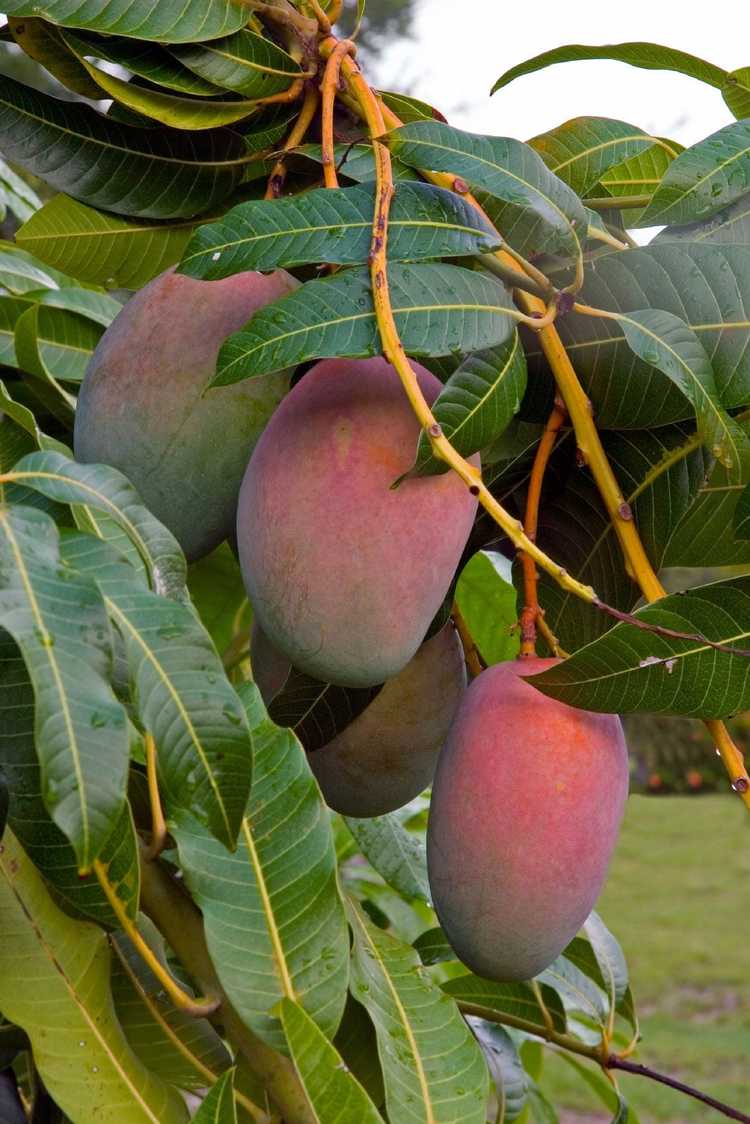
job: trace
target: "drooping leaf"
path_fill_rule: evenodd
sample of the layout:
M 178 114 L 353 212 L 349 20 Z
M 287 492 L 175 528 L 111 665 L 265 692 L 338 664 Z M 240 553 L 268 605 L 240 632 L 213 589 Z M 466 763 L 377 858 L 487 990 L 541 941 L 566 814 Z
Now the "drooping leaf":
M 487 1068 L 477 1044 L 452 1001 L 423 975 L 416 951 L 370 923 L 354 903 L 348 909 L 354 938 L 352 967 L 353 993 L 369 1012 L 375 1026 L 385 1085 L 388 1117 L 402 1124 L 457 1124 L 461 1122 L 484 1124 L 488 1081 Z
M 294 731 L 307 752 L 314 752 L 325 746 L 353 721 L 365 709 L 378 693 L 378 687 L 352 688 L 319 681 L 291 666 L 286 680 L 269 705 L 269 716 L 280 726 L 288 727 Z
M 590 944 L 600 970 L 605 989 L 609 991 L 616 1003 L 623 1001 L 629 985 L 629 976 L 627 963 L 620 944 L 604 923 L 602 919 L 596 912 L 592 912 L 584 926 L 584 932 Z
M 726 78 L 726 71 L 697 57 L 676 49 L 646 42 L 630 42 L 600 46 L 586 45 L 566 45 L 544 52 L 517 65 L 505 72 L 492 87 L 492 93 L 521 76 L 540 70 L 557 63 L 595 59 L 611 59 L 646 69 L 671 70 L 697 79 L 717 88 L 721 88 Z
M 11 479 L 60 503 L 84 506 L 88 511 L 92 531 L 107 540 L 114 533 L 125 534 L 145 566 L 152 588 L 163 596 L 181 597 L 184 593 L 186 566 L 184 558 L 174 537 L 143 505 L 134 488 L 123 474 L 109 466 L 80 464 L 56 451 L 45 451 L 27 455 L 13 468 Z M 97 512 L 108 516 L 112 526 L 109 530 L 97 520 Z
M 80 869 L 88 870 L 110 835 L 123 808 L 129 749 L 128 723 L 125 711 L 114 695 L 107 679 L 111 660 L 111 639 L 103 603 L 96 587 L 60 566 L 58 529 L 48 515 L 31 508 L 15 507 L 0 511 L 0 618 L 22 651 L 33 684 L 36 701 L 36 743 L 41 766 L 44 801 L 52 817 L 73 845 Z
M 750 117 L 750 68 L 744 67 L 727 74 L 722 89 L 722 95 L 725 102 L 737 119 L 742 119 Z
M 654 146 L 655 138 L 637 127 L 619 120 L 600 117 L 578 117 L 531 139 L 528 143 L 542 158 L 549 169 L 567 184 L 580 196 L 586 196 L 609 169 L 631 157 L 635 157 Z
M 462 456 L 467 457 L 486 447 L 500 436 L 518 410 L 526 387 L 526 362 L 517 331 L 500 347 L 469 355 L 449 378 L 432 407 L 434 417 L 453 446 Z M 433 456 L 427 436 L 423 432 L 419 439 L 416 462 L 412 472 L 416 475 L 430 475 L 448 471 L 448 466 Z
M 647 207 L 638 220 L 640 226 L 684 224 L 709 218 L 750 191 L 750 120 L 743 120 L 726 126 L 684 151 L 671 164 Z
M 15 216 L 21 222 L 25 222 L 42 206 L 42 202 L 31 186 L 11 169 L 5 160 L 0 159 L 0 200 Z
M 611 1082 L 600 1072 L 584 1064 L 570 1054 L 564 1051 L 560 1051 L 560 1055 L 565 1061 L 594 1093 L 608 1111 L 613 1113 L 610 1124 L 638 1124 L 638 1120 L 632 1107 L 628 1104 L 619 1088 L 615 1088 Z
M 338 356 L 365 357 L 380 354 L 381 346 L 371 296 L 369 271 L 362 266 L 306 283 L 286 297 L 260 310 L 241 331 L 229 337 L 220 350 L 214 386 L 226 385 L 254 375 L 270 373 L 313 358 Z M 452 265 L 427 263 L 414 265 L 391 264 L 388 273 L 395 320 L 406 352 L 414 357 L 476 351 L 501 344 L 511 333 L 513 323 L 508 314 L 509 296 L 504 286 L 493 277 Z
M 106 1124 L 184 1124 L 188 1115 L 180 1096 L 152 1074 L 133 1054 L 116 1019 L 109 989 L 109 959 L 105 934 L 93 925 L 72 920 L 55 905 L 38 874 L 10 831 L 6 831 L 0 856 L 0 908 L 3 918 L 3 939 L 0 943 L 0 1006 L 5 1016 L 24 1029 L 31 1040 L 35 1063 L 46 1086 L 62 1110 L 74 1120 L 98 1117 Z M 22 979 L 34 979 L 34 987 L 18 986 Z
M 519 641 L 516 627 L 518 616 L 516 592 L 511 581 L 511 564 L 504 556 L 492 551 L 479 551 L 467 564 L 460 575 L 456 589 L 456 601 L 469 631 L 485 663 L 490 664 L 513 658 L 518 653 Z
M 750 246 L 750 195 L 741 198 L 706 221 L 682 226 L 667 226 L 656 235 L 650 245 L 657 245 L 665 242 L 710 243 L 731 243 L 744 246 Z
M 195 1124 L 237 1124 L 237 1114 L 234 1093 L 234 1069 L 226 1072 L 208 1092 L 192 1119 Z
M 495 1087 L 499 1106 L 498 1119 L 504 1124 L 509 1124 L 521 1114 L 525 1105 L 528 1079 L 516 1046 L 507 1031 L 501 1026 L 469 1015 L 467 1021 L 482 1049 Z
M 45 263 L 68 271 L 83 281 L 105 285 L 111 288 L 139 288 L 179 259 L 195 227 L 197 220 L 171 223 L 130 219 L 98 211 L 64 194 L 57 194 L 33 215 L 17 233 L 18 244 L 32 251 Z
M 4 290 L 16 297 L 38 290 L 53 289 L 57 287 L 55 276 L 46 271 L 38 261 L 31 255 L 7 244 L 0 244 L 0 284 Z
M 93 57 L 113 63 L 126 69 L 133 75 L 157 86 L 183 94 L 209 97 L 222 92 L 219 88 L 195 75 L 180 63 L 169 50 L 153 42 L 123 38 L 98 36 L 90 38 L 77 34 L 74 41 Z
M 141 39 L 167 43 L 193 42 L 226 35 L 241 28 L 248 19 L 247 9 L 232 0 L 194 0 L 187 6 L 176 0 L 168 0 L 145 10 L 131 5 L 126 7 L 109 0 L 43 0 L 5 0 L 5 14 L 9 16 L 37 16 L 59 26 L 80 28 L 106 34 L 130 36 Z
M 345 818 L 346 823 L 363 855 L 390 886 L 409 899 L 420 898 L 429 902 L 430 898 L 424 842 L 415 834 L 408 831 L 394 814 L 364 819 Z
M 423 964 L 429 966 L 443 962 L 458 959 L 441 927 L 437 926 L 424 932 L 413 942 L 413 946 L 418 953 Z
M 237 205 L 218 222 L 198 228 L 183 257 L 179 271 L 201 279 L 216 280 L 250 268 L 264 270 L 318 263 L 358 264 L 367 262 L 372 236 L 375 190 L 373 183 L 330 190 L 323 188 L 273 201 L 253 200 Z M 462 198 L 447 190 L 420 183 L 400 183 L 396 189 L 389 218 L 387 249 L 392 261 L 467 256 L 499 248 L 500 240 L 483 217 Z
M 384 1103 L 385 1096 L 382 1072 L 379 1061 L 374 1027 L 366 1009 L 349 994 L 347 1000 L 344 1015 L 333 1042 L 351 1072 L 365 1089 L 373 1102 L 380 1108 Z
M 578 257 L 581 253 L 580 234 L 587 228 L 582 203 L 566 184 L 549 171 L 539 155 L 527 145 L 511 138 L 486 136 L 464 132 L 438 122 L 410 123 L 388 134 L 389 148 L 402 160 L 417 167 L 450 173 L 465 180 L 472 187 L 476 187 L 505 202 L 522 206 L 532 213 L 544 235 L 546 251 L 552 254 L 557 248 Z
M 73 312 L 44 303 L 36 304 L 21 316 L 15 325 L 15 351 L 20 366 L 26 371 L 53 383 L 62 382 L 79 383 L 83 378 L 91 356 L 102 333 L 101 328 L 88 319 Z
M 750 658 L 722 652 L 700 640 L 683 640 L 654 634 L 627 623 L 617 623 L 608 633 L 577 651 L 572 657 L 529 680 L 536 688 L 571 705 L 606 713 L 630 713 L 644 711 L 710 718 L 724 718 L 750 706 Z M 743 651 L 750 648 L 750 579 L 739 577 L 668 596 L 634 613 L 642 621 L 702 637 Z
M 4 366 L 14 367 L 18 365 L 15 351 L 15 326 L 22 314 L 32 307 L 31 301 L 15 297 L 5 296 L 0 296 L 0 363 Z
M 204 915 L 208 947 L 222 985 L 245 1023 L 273 1047 L 284 1049 L 284 1037 L 277 1017 L 269 1013 L 283 996 L 299 1002 L 328 1036 L 334 1033 L 343 1009 L 348 977 L 346 923 L 336 883 L 335 855 L 329 817 L 300 745 L 292 733 L 278 728 L 265 716 L 256 686 L 247 683 L 243 688 L 253 739 L 253 783 L 237 851 L 231 854 L 208 835 L 186 811 L 173 816 L 173 828 L 186 882 Z
M 241 136 L 229 130 L 216 129 L 196 133 L 121 125 L 84 105 L 60 101 L 23 85 L 6 76 L 0 80 L 0 138 L 5 156 L 46 180 L 50 185 L 98 208 L 145 218 L 186 218 L 216 206 L 239 185 L 245 160 Z
M 420 99 L 398 92 L 378 90 L 378 95 L 385 105 L 405 123 L 415 120 L 429 120 L 434 119 L 444 121 L 444 116 L 437 109 Z
M 48 290 L 32 294 L 33 298 L 40 304 L 74 313 L 104 328 L 108 327 L 123 308 L 122 302 L 107 294 L 91 289 L 71 288 Z
M 609 1015 L 609 1005 L 608 998 L 603 989 L 589 976 L 563 954 L 557 957 L 554 962 L 537 977 L 538 983 L 549 985 L 561 997 L 567 1015 L 581 1014 L 587 1020 L 602 1029 L 606 1027 Z
M 341 1056 L 302 1007 L 291 999 L 284 997 L 279 1004 L 279 1012 L 288 1047 L 316 1120 L 321 1124 L 338 1124 L 349 1120 L 364 1124 L 382 1124 L 382 1118 L 364 1088 L 349 1071 Z
M 35 18 L 11 19 L 7 23 L 14 41 L 28 56 L 39 63 L 65 87 L 82 97 L 96 100 L 102 96 L 97 85 L 63 39 L 60 31 L 45 20 Z
M 213 85 L 233 91 L 250 99 L 264 98 L 286 90 L 301 73 L 300 67 L 289 54 L 271 40 L 248 29 L 241 29 L 229 36 L 203 43 L 172 47 L 171 53 L 189 70 Z
M 669 140 L 656 143 L 638 154 L 630 157 L 608 168 L 600 178 L 599 187 L 612 196 L 651 196 L 658 186 L 671 163 L 685 149 L 676 142 Z
M 486 1018 L 490 1012 L 506 1013 L 524 1021 L 529 1024 L 528 1030 L 533 1033 L 533 1028 L 543 1029 L 545 1025 L 544 1016 L 532 987 L 527 983 L 508 983 L 500 984 L 469 974 L 449 979 L 442 988 L 461 1004 L 463 1010 L 473 1015 Z M 567 1025 L 564 1007 L 558 993 L 545 982 L 540 987 L 543 1001 L 556 1030 L 564 1033 Z
M 656 309 L 646 309 L 618 315 L 626 341 L 639 358 L 658 369 L 677 385 L 694 406 L 700 434 L 711 452 L 736 480 L 744 475 L 743 469 L 750 461 L 750 444 L 740 425 L 726 412 L 720 401 L 708 355 L 697 336 L 682 320 L 671 313 Z
M 334 157 L 339 177 L 362 183 L 369 183 L 376 179 L 376 168 L 372 145 L 365 144 L 346 145 L 338 143 L 334 145 Z M 322 149 L 320 144 L 307 143 L 296 148 L 290 159 L 290 166 L 294 167 L 298 161 L 303 166 L 309 161 L 322 166 Z M 395 158 L 392 162 L 392 175 L 395 183 L 405 180 L 418 181 L 418 175 L 412 168 Z

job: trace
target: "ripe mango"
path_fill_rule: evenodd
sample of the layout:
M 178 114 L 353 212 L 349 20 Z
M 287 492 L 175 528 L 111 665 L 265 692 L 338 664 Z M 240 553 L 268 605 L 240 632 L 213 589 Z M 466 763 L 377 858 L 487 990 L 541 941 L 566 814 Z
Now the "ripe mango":
M 475 517 L 476 501 L 455 473 L 405 480 L 394 490 L 391 485 L 412 465 L 420 429 L 394 370 L 383 358 L 363 360 L 335 359 L 319 362 L 306 373 L 282 402 L 255 448 L 243 480 L 238 507 L 237 538 L 243 576 L 257 619 L 270 640 L 297 668 L 325 682 L 354 687 L 377 685 L 396 676 L 415 654 L 447 592 Z M 442 386 L 430 372 L 413 363 L 424 396 L 432 402 Z
M 212 376 L 220 346 L 227 336 L 242 327 L 259 307 L 279 298 L 296 286 L 296 280 L 283 270 L 267 275 L 249 271 L 218 281 L 202 282 L 167 270 L 133 296 L 98 342 L 81 387 L 75 421 L 74 448 L 78 461 L 113 465 L 130 479 L 151 511 L 173 532 L 190 561 L 206 555 L 233 531 L 239 487 L 249 456 L 265 424 L 286 390 L 289 376 L 280 373 L 204 392 Z
M 460 959 L 478 975 L 500 982 L 530 979 L 547 967 L 577 933 L 598 899 L 618 833 L 628 789 L 628 757 L 620 720 L 615 716 L 580 711 L 543 695 L 522 679 L 554 665 L 555 660 L 527 659 L 494 665 L 480 674 L 466 692 L 438 761 L 430 811 L 427 845 L 430 887 L 440 922 Z

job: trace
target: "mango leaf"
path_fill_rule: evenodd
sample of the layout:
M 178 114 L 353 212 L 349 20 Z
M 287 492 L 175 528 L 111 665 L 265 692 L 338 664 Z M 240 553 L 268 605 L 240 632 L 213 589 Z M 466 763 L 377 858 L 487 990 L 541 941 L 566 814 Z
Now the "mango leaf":
M 418 953 L 423 964 L 429 966 L 446 961 L 457 960 L 456 955 L 449 943 L 447 937 L 439 925 L 424 932 L 413 942 L 413 946 Z
M 528 1078 L 514 1041 L 503 1027 L 469 1015 L 467 1021 L 482 1049 L 495 1087 L 498 1101 L 498 1120 L 503 1124 L 509 1124 L 519 1116 L 523 1110 L 526 1100 Z
M 352 987 L 356 998 L 366 1007 L 374 1023 L 385 1084 L 387 1116 L 401 1124 L 457 1124 L 465 1121 L 471 1124 L 484 1124 L 489 1077 L 480 1049 L 453 1003 L 422 973 L 416 951 L 369 922 L 356 904 L 351 903 L 348 910 L 353 933 Z
M 242 690 L 253 737 L 253 783 L 237 851 L 232 854 L 210 837 L 186 811 L 175 813 L 172 822 L 185 881 L 203 913 L 209 951 L 223 986 L 244 1022 L 274 1048 L 285 1049 L 283 1031 L 271 1011 L 283 996 L 299 1002 L 329 1037 L 334 1033 L 340 1019 L 346 995 L 348 946 L 345 918 L 336 883 L 335 853 L 329 817 L 300 745 L 292 733 L 278 728 L 265 716 L 257 688 L 247 683 Z
M 309 282 L 282 299 L 260 310 L 241 331 L 229 337 L 220 350 L 214 386 L 226 385 L 251 376 L 269 373 L 315 358 L 339 356 L 366 357 L 382 353 L 372 302 L 369 271 L 364 267 L 355 267 L 334 275 Z M 508 314 L 510 299 L 506 288 L 493 277 L 452 265 L 450 264 L 391 265 L 388 272 L 392 304 L 396 322 L 406 353 L 417 356 L 476 351 L 501 344 L 512 332 L 513 322 Z
M 578 1014 L 583 1015 L 585 1019 L 603 1029 L 607 1026 L 609 1015 L 609 1005 L 608 998 L 603 989 L 589 976 L 563 954 L 556 958 L 554 962 L 537 977 L 537 982 L 550 986 L 562 1000 L 567 1015 Z
M 226 542 L 208 556 L 190 565 L 188 572 L 188 584 L 191 600 L 218 651 L 222 653 L 239 633 L 249 634 L 252 611 L 248 602 L 237 558 Z
M 715 383 L 711 363 L 699 339 L 680 318 L 662 310 L 647 309 L 617 316 L 627 343 L 639 357 L 662 372 L 678 386 L 694 406 L 700 434 L 711 452 L 736 480 L 743 476 L 743 467 L 750 459 L 750 445 L 742 429 L 721 405 Z
M 237 1115 L 234 1096 L 234 1070 L 230 1070 L 225 1073 L 207 1094 L 192 1119 L 195 1124 L 237 1124 Z
M 79 383 L 83 378 L 91 356 L 102 334 L 101 328 L 88 319 L 76 314 L 44 303 L 36 305 L 23 314 L 16 323 L 15 334 L 15 348 L 18 361 L 24 370 L 55 383 L 60 381 Z
M 0 158 L 0 200 L 15 216 L 21 222 L 26 222 L 42 205 L 40 198 L 29 184 L 14 172 L 6 162 Z
M 82 66 L 98 88 L 98 97 L 109 96 L 122 105 L 145 117 L 175 128 L 190 130 L 204 129 L 231 124 L 246 118 L 254 112 L 256 108 L 253 102 L 235 98 L 196 98 L 141 85 L 116 76 L 86 59 L 88 55 L 97 55 L 97 48 L 67 32 L 63 37 L 64 42 L 79 60 Z
M 48 515 L 30 508 L 16 507 L 4 510 L 0 517 L 0 554 L 4 559 L 0 584 L 0 618 L 20 648 L 33 683 L 36 702 L 36 741 L 41 767 L 45 803 L 54 820 L 73 844 L 80 870 L 87 871 L 104 846 L 123 808 L 129 753 L 128 719 L 112 691 L 107 679 L 112 658 L 111 638 L 102 600 L 95 586 L 60 566 L 58 529 Z
M 32 307 L 31 301 L 15 297 L 5 296 L 0 296 L 0 365 L 14 367 L 18 365 L 15 350 L 15 326 L 22 314 Z
M 597 962 L 605 989 L 610 993 L 616 1003 L 622 1002 L 627 992 L 629 985 L 629 976 L 627 963 L 620 944 L 596 912 L 592 912 L 584 925 L 584 931 Z
M 750 120 L 744 120 L 728 125 L 688 148 L 673 161 L 647 207 L 638 220 L 638 226 L 649 226 L 688 223 L 709 218 L 750 191 Z
M 57 288 L 55 276 L 46 271 L 33 256 L 14 247 L 0 243 L 0 284 L 6 291 L 14 296 L 19 296 L 38 290 Z
M 660 309 L 682 319 L 697 336 L 709 357 L 721 403 L 728 408 L 750 403 L 750 273 L 746 247 L 679 242 L 652 246 L 604 255 L 590 264 L 580 299 L 593 306 L 627 314 L 640 309 Z M 559 321 L 559 332 L 573 363 L 592 401 L 598 425 L 604 428 L 649 429 L 689 418 L 685 394 L 631 352 L 618 322 L 584 316 L 568 316 Z M 527 354 L 531 376 L 539 371 L 540 348 L 534 340 Z M 531 387 L 540 381 L 532 377 Z
M 142 727 L 155 737 L 159 777 L 167 809 L 187 810 L 229 849 L 235 847 L 249 791 L 252 766 L 250 739 L 243 708 L 228 680 L 210 638 L 187 606 L 147 591 L 125 589 L 105 592 L 106 609 L 124 640 L 134 697 Z
M 193 232 L 197 220 L 173 223 L 140 221 L 101 212 L 63 194 L 57 194 L 33 215 L 16 234 L 19 244 L 35 253 L 43 262 L 70 272 L 82 281 L 105 285 L 111 288 L 139 288 L 179 259 Z
M 499 347 L 467 356 L 448 380 L 432 407 L 436 421 L 456 449 L 466 457 L 482 449 L 500 436 L 518 410 L 526 388 L 526 361 L 519 337 L 517 332 Z M 423 432 L 419 438 L 416 461 L 412 473 L 417 476 L 438 474 L 449 470 L 448 466 L 433 456 L 428 438 Z
M 517 65 L 503 73 L 493 86 L 491 94 L 521 76 L 540 70 L 557 63 L 595 59 L 608 59 L 624 62 L 643 69 L 670 70 L 687 75 L 720 89 L 726 79 L 726 71 L 697 57 L 676 49 L 646 42 L 630 42 L 600 46 L 586 45 L 566 45 L 544 52 Z
M 0 82 L 0 140 L 6 157 L 42 178 L 59 191 L 65 191 L 94 206 L 119 213 L 147 218 L 170 218 L 189 217 L 217 205 L 231 193 L 241 180 L 243 164 L 248 160 L 239 134 L 220 129 L 194 133 L 121 125 L 80 103 L 62 102 L 3 76 Z
M 111 0 L 58 0 L 5 0 L 5 15 L 10 16 L 38 16 L 60 26 L 80 28 L 106 34 L 130 36 L 141 39 L 169 43 L 192 42 L 226 35 L 242 27 L 248 17 L 246 9 L 230 0 L 194 0 L 187 6 L 176 0 L 168 0 L 144 11 L 131 6 L 123 7 Z
M 425 847 L 423 842 L 416 834 L 408 831 L 394 814 L 364 819 L 343 818 L 363 855 L 388 884 L 408 899 L 419 898 L 430 903 L 430 891 L 427 876 Z
M 300 1005 L 285 997 L 280 1002 L 278 1010 L 291 1056 L 314 1114 L 314 1119 L 321 1124 L 335 1124 L 340 1121 L 355 1120 L 360 1124 L 382 1124 L 382 1118 L 364 1088 L 350 1072 L 336 1049 Z
M 635 155 L 630 157 L 608 168 L 600 178 L 599 187 L 612 196 L 652 195 L 658 186 L 671 163 L 685 149 L 676 142 L 663 140 Z
M 722 89 L 722 95 L 725 102 L 737 119 L 750 118 L 750 68 L 744 67 L 731 72 L 726 77 Z
M 300 67 L 289 54 L 271 40 L 245 28 L 227 37 L 200 44 L 196 43 L 184 46 L 174 46 L 170 51 L 185 67 L 212 85 L 230 90 L 251 99 L 264 98 L 286 90 L 301 73 Z
M 361 183 L 373 182 L 376 177 L 376 168 L 372 146 L 367 144 L 334 144 L 334 156 L 339 176 Z M 307 143 L 298 147 L 290 157 L 290 167 L 298 161 L 303 165 L 310 161 L 322 166 L 322 150 L 320 144 Z M 418 175 L 412 168 L 395 158 L 392 162 L 392 173 L 394 181 L 409 180 L 418 182 Z
M 379 1108 L 383 1105 L 385 1097 L 382 1072 L 378 1058 L 375 1031 L 371 1020 L 365 1009 L 350 994 L 347 999 L 344 1015 L 333 1042 L 349 1070 L 365 1089 L 372 1100 Z
M 293 730 L 307 752 L 314 752 L 326 745 L 364 710 L 378 693 L 378 687 L 352 688 L 321 682 L 291 666 L 285 682 L 269 704 L 269 715 L 275 723 Z
M 731 243 L 744 246 L 750 245 L 750 196 L 744 196 L 719 212 L 709 220 L 683 226 L 667 226 L 657 234 L 650 244 L 655 245 L 666 242 L 709 243 Z
M 534 1033 L 535 1028 L 543 1030 L 546 1022 L 533 989 L 528 983 L 509 983 L 499 984 L 468 973 L 448 980 L 442 988 L 460 1004 L 465 1013 L 487 1018 L 491 1012 L 506 1014 L 526 1022 L 530 1033 Z M 554 989 L 545 983 L 540 983 L 540 988 L 543 1001 L 556 1030 L 564 1033 L 567 1026 L 565 1011 L 560 997 Z
M 124 475 L 117 470 L 105 465 L 82 465 L 55 450 L 29 454 L 16 464 L 10 476 L 14 480 L 60 503 L 83 506 L 87 509 L 93 532 L 106 539 L 112 535 L 112 530 L 101 526 L 96 514 L 101 512 L 111 520 L 115 532 L 124 532 L 145 566 L 152 588 L 162 596 L 183 597 L 186 568 L 184 557 L 174 537 L 142 504 L 136 491 Z
M 40 304 L 51 308 L 64 310 L 78 315 L 105 328 L 109 326 L 122 309 L 123 303 L 110 295 L 90 289 L 65 288 L 44 291 L 32 294 L 33 298 Z
M 82 97 L 96 100 L 101 97 L 100 89 L 64 41 L 59 30 L 48 22 L 37 18 L 16 19 L 12 18 L 8 22 L 8 27 L 14 41 L 28 56 L 38 62 L 66 88 Z
M 644 711 L 709 718 L 725 718 L 750 706 L 750 663 L 746 657 L 722 652 L 699 640 L 684 640 L 653 634 L 628 623 L 620 623 L 555 667 L 529 679 L 534 687 L 575 707 L 607 713 L 631 713 Z M 750 578 L 739 577 L 668 596 L 635 612 L 637 620 L 704 637 L 713 642 L 746 651 L 750 632 Z
M 460 575 L 455 594 L 457 604 L 484 661 L 490 664 L 513 658 L 518 653 L 519 643 L 516 625 L 518 617 L 517 598 L 511 579 L 511 564 L 503 555 L 492 551 L 480 551 L 471 558 Z
M 485 136 L 461 131 L 440 123 L 423 121 L 408 124 L 388 134 L 388 143 L 392 152 L 405 162 L 421 168 L 450 173 L 506 202 L 521 205 L 532 212 L 544 234 L 547 252 L 566 251 L 577 258 L 582 253 L 579 232 L 586 231 L 585 213 L 580 201 L 567 185 L 548 170 L 541 158 L 529 146 L 510 138 Z
M 195 75 L 180 63 L 169 50 L 153 42 L 113 37 L 88 37 L 79 35 L 74 40 L 92 57 L 113 63 L 126 69 L 133 75 L 155 85 L 183 94 L 199 96 L 211 96 L 222 92 L 219 88 Z
M 622 1092 L 611 1083 L 601 1072 L 584 1064 L 570 1054 L 560 1050 L 559 1055 L 591 1089 L 608 1111 L 614 1113 L 610 1124 L 639 1124 L 638 1119 L 634 1111 L 623 1096 Z
M 398 92 L 378 90 L 378 95 L 382 102 L 405 123 L 415 120 L 429 120 L 433 119 L 444 121 L 444 116 L 437 109 L 420 99 Z
M 580 196 L 586 196 L 609 169 L 630 157 L 636 156 L 654 145 L 656 139 L 637 127 L 619 120 L 600 117 L 577 117 L 527 142 L 542 158 L 549 169 L 567 184 Z
M 4 921 L 0 955 L 0 1007 L 6 1017 L 25 1030 L 31 1041 L 36 1067 L 56 1103 L 74 1120 L 100 1116 L 103 1124 L 183 1124 L 188 1115 L 180 1096 L 148 1071 L 130 1049 L 115 1016 L 109 989 L 109 958 L 105 934 L 94 926 L 71 919 L 54 904 L 37 872 L 11 832 L 6 829 L 0 861 L 0 909 Z M 18 980 L 34 978 L 35 987 L 18 987 Z
M 178 1009 L 164 996 L 161 985 L 124 935 L 119 933 L 112 938 L 113 958 L 111 983 L 113 998 L 118 1019 L 132 1050 L 150 1070 L 169 1083 L 183 1089 L 198 1090 L 215 1083 L 231 1063 L 229 1054 L 218 1034 L 206 1019 L 197 1019 Z M 141 917 L 138 922 L 141 933 L 164 964 L 163 940 L 147 918 Z
M 234 206 L 219 222 L 200 227 L 193 236 L 178 270 L 198 279 L 215 280 L 249 269 L 265 270 L 319 263 L 358 264 L 367 262 L 372 236 L 375 190 L 373 183 L 331 190 L 324 188 L 272 201 L 254 200 Z M 474 255 L 499 248 L 500 240 L 483 217 L 462 198 L 447 190 L 420 183 L 400 183 L 396 188 L 389 219 L 387 250 L 392 261 Z

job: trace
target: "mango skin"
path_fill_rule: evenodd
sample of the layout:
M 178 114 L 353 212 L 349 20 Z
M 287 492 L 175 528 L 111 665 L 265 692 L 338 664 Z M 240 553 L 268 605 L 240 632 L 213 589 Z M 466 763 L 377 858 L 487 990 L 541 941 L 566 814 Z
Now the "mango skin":
M 425 789 L 432 782 L 437 759 L 466 686 L 466 672 L 462 648 L 454 626 L 450 622 L 424 643 L 413 658 L 396 677 L 388 681 L 367 708 L 327 745 L 309 754 L 308 760 L 328 806 L 343 815 L 360 818 L 383 815 L 403 806 Z
M 581 928 L 599 895 L 616 841 L 628 790 L 628 753 L 618 717 L 581 711 L 544 696 L 520 677 L 539 673 L 558 662 L 550 659 L 526 659 L 495 665 L 481 673 L 467 690 L 439 759 L 433 789 L 427 840 L 428 871 L 433 901 L 441 924 L 460 959 L 478 975 L 500 982 L 528 980 L 549 966 Z
M 265 705 L 269 706 L 274 697 L 281 691 L 292 669 L 289 660 L 274 646 L 254 619 L 252 623 L 250 637 L 250 650 L 252 674 L 253 679 L 260 692 Z
M 237 526 L 239 556 L 247 590 L 262 630 L 296 667 L 323 681 L 346 686 L 374 686 L 394 677 L 412 659 L 445 595 L 471 529 L 477 502 L 454 473 L 404 481 L 393 491 L 390 485 L 413 464 L 419 428 L 394 370 L 382 358 L 325 360 L 310 369 L 282 402 L 254 450 L 240 490 Z M 431 373 L 413 363 L 422 391 L 431 403 L 442 387 Z
M 288 374 L 280 373 L 212 390 L 201 397 L 213 374 L 220 345 L 226 337 L 243 326 L 258 308 L 283 296 L 298 285 L 294 278 L 283 270 L 267 275 L 249 271 L 218 281 L 202 282 L 167 270 L 134 295 L 105 332 L 93 354 L 80 390 L 74 432 L 75 458 L 84 463 L 105 463 L 119 469 L 130 479 L 149 508 L 174 534 L 190 561 L 204 556 L 232 533 L 240 484 L 249 456 L 270 415 L 287 390 Z

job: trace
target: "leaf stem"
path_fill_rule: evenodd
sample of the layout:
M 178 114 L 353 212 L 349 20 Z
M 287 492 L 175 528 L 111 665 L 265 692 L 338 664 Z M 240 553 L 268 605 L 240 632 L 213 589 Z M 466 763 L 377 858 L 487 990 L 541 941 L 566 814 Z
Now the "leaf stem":
M 305 95 L 302 106 L 293 126 L 286 139 L 281 154 L 271 170 L 265 194 L 265 199 L 273 199 L 280 196 L 286 177 L 286 158 L 288 154 L 302 143 L 314 118 L 318 106 L 319 98 L 318 90 L 315 84 L 310 81 L 306 84 Z
M 162 964 L 139 932 L 135 923 L 128 915 L 122 902 L 116 893 L 109 879 L 107 866 L 96 858 L 93 865 L 94 871 L 108 901 L 121 927 L 142 959 L 157 978 L 176 1007 L 188 1014 L 198 1018 L 207 1016 L 216 1010 L 220 1002 L 218 998 L 195 999 L 186 993 Z
M 590 209 L 596 211 L 602 211 L 622 209 L 632 209 L 645 208 L 653 197 L 649 194 L 639 194 L 639 195 L 584 198 L 583 203 Z
M 152 825 L 151 841 L 145 853 L 145 858 L 149 861 L 154 860 L 165 848 L 168 835 L 162 807 L 158 784 L 157 765 L 157 753 L 154 737 L 149 733 L 145 733 L 145 749 L 148 791 Z

